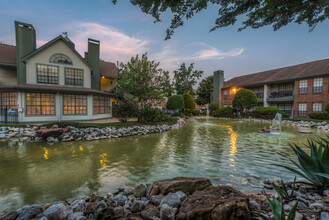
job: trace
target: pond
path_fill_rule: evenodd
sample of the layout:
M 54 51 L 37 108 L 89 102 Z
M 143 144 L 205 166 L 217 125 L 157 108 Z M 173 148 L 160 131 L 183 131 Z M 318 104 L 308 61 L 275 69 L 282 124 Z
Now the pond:
M 51 202 L 88 195 L 94 192 L 105 194 L 113 191 L 122 184 L 134 184 L 142 182 L 151 182 L 158 179 L 170 178 L 178 176 L 201 177 L 209 177 L 214 184 L 226 184 L 240 190 L 261 190 L 262 180 L 277 178 L 293 179 L 294 175 L 282 168 L 274 166 L 273 163 L 284 163 L 288 161 L 277 153 L 293 155 L 292 150 L 288 147 L 289 142 L 302 143 L 308 139 L 326 134 L 313 128 L 313 134 L 297 134 L 297 128 L 289 127 L 284 127 L 281 135 L 258 134 L 257 131 L 263 128 L 264 124 L 252 122 L 248 122 L 213 120 L 189 120 L 186 126 L 172 131 L 142 136 L 87 142 L 68 142 L 52 144 L 44 143 L 24 143 L 13 145 L 6 141 L 0 141 L 0 211 L 15 209 L 27 204 Z

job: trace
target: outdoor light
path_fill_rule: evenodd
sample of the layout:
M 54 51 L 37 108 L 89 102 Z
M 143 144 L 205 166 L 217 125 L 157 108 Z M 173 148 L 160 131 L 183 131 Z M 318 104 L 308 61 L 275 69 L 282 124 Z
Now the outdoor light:
M 235 87 L 233 90 L 234 94 L 236 91 Z

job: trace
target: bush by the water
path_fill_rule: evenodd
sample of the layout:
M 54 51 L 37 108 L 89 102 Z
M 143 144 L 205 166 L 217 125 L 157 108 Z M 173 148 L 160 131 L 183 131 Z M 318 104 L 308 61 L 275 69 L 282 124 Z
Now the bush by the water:
M 218 103 L 214 102 L 210 104 L 209 109 L 212 111 L 214 111 L 218 109 Z
M 233 118 L 234 116 L 233 109 L 229 107 L 222 107 L 218 109 L 213 112 L 212 115 L 214 117 L 218 117 Z
M 266 119 L 274 119 L 276 114 L 277 113 L 278 113 L 282 114 L 282 118 L 289 118 L 289 115 L 286 113 L 276 108 L 272 107 L 258 107 L 252 112 L 252 116 L 255 118 Z
M 196 104 L 193 98 L 190 94 L 186 93 L 184 94 L 183 95 L 185 107 L 185 109 L 194 109 L 196 108 Z
M 327 112 L 329 112 L 329 100 L 325 105 L 324 110 Z
M 142 122 L 151 123 L 156 122 L 160 122 L 164 121 L 165 117 L 165 115 L 163 111 L 159 109 L 155 108 L 152 108 L 152 107 L 148 105 L 144 105 L 143 109 L 139 112 L 138 119 L 138 121 Z
M 258 101 L 257 97 L 254 92 L 248 89 L 240 89 L 236 94 L 234 97 L 232 104 L 233 108 L 239 110 L 251 109 L 257 106 Z
M 184 99 L 182 95 L 173 95 L 175 96 L 171 96 L 168 98 L 167 107 L 168 109 L 175 110 L 182 110 L 185 106 Z
M 329 120 L 329 113 L 325 112 L 310 112 L 309 115 L 309 117 L 313 119 L 324 120 Z
M 113 111 L 116 116 L 120 118 L 120 120 L 124 122 L 127 121 L 127 118 L 132 117 L 136 117 L 138 114 L 138 104 L 135 99 L 129 96 L 126 96 L 126 97 L 118 101 L 117 104 L 113 105 Z

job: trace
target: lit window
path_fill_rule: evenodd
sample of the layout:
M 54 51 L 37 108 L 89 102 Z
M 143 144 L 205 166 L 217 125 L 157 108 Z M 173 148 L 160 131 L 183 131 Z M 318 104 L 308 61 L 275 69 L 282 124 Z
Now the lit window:
M 26 96 L 26 115 L 54 115 L 55 113 L 55 103 L 54 94 L 36 93 L 27 93 Z
M 306 94 L 307 92 L 307 80 L 299 80 L 299 94 Z
M 37 64 L 37 83 L 54 84 L 58 84 L 58 73 L 59 71 L 58 66 L 45 65 L 41 64 Z
M 53 55 L 50 59 L 51 64 L 52 63 L 67 64 L 72 64 L 72 60 L 67 56 L 63 54 L 57 54 Z
M 313 106 L 312 111 L 317 112 L 321 112 L 322 110 L 322 103 L 313 103 Z
M 93 96 L 93 113 L 96 114 L 100 114 L 109 113 L 111 112 L 110 103 L 110 97 L 97 96 Z
M 0 95 L 0 108 L 3 109 L 12 109 L 12 108 L 16 109 L 17 107 L 17 94 L 12 92 L 1 92 Z
M 82 86 L 83 86 L 83 70 L 79 69 L 69 68 L 65 68 L 65 85 Z
M 80 115 L 87 114 L 87 97 L 83 95 L 66 95 L 65 93 L 64 97 L 63 106 L 64 110 L 63 111 L 64 115 Z
M 323 85 L 323 78 L 315 78 L 313 84 L 313 93 L 322 93 Z
M 298 108 L 298 115 L 302 117 L 305 117 L 307 112 L 307 107 L 306 103 L 299 103 Z

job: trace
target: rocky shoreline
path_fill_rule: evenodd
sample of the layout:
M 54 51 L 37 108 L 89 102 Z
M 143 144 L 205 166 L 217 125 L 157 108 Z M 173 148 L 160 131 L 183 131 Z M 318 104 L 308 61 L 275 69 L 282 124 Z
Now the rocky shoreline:
M 72 141 L 90 141 L 104 139 L 125 137 L 139 135 L 143 135 L 153 133 L 158 133 L 175 129 L 180 127 L 184 125 L 185 123 L 183 119 L 179 119 L 176 123 L 172 125 L 147 125 L 118 128 L 113 127 L 97 128 L 89 127 L 91 128 L 76 128 L 72 126 L 69 126 L 65 128 L 59 128 L 56 124 L 51 128 L 32 126 L 27 125 L 26 127 L 6 127 L 4 126 L 0 127 L 0 139 L 10 139 L 13 145 L 18 142 L 35 141 L 60 142 L 59 141 L 67 142 Z
M 289 126 L 301 127 L 308 128 L 315 128 L 327 131 L 329 131 L 329 123 L 328 123 L 325 121 L 321 122 L 305 121 L 296 121 L 286 120 L 282 120 L 282 125 Z M 247 121 L 258 122 L 262 123 L 266 123 L 270 125 L 272 124 L 272 120 L 261 119 L 251 118 L 244 118 L 238 119 L 224 118 L 208 116 L 195 116 L 191 118 L 198 119 L 203 119 L 222 120 L 230 120 Z
M 50 204 L 40 204 L 28 205 L 16 210 L 6 213 L 0 213 L 0 220 L 20 220 L 24 219 L 51 220 L 78 220 L 105 219 L 156 220 L 160 219 L 167 220 L 199 219 L 234 220 L 251 220 L 257 213 L 267 219 L 273 219 L 270 207 L 264 194 L 260 192 L 256 193 L 243 193 L 228 186 L 223 185 L 213 186 L 208 178 L 198 178 L 176 177 L 177 178 L 155 181 L 152 183 L 134 185 L 136 186 L 127 185 L 120 187 L 116 192 L 103 195 L 93 194 L 84 198 L 70 199 Z M 297 214 L 295 220 L 312 219 L 329 220 L 329 190 L 322 190 L 306 187 L 298 186 L 291 201 L 284 201 L 284 208 L 287 213 L 298 200 Z M 274 192 L 266 192 L 272 197 L 279 197 Z

